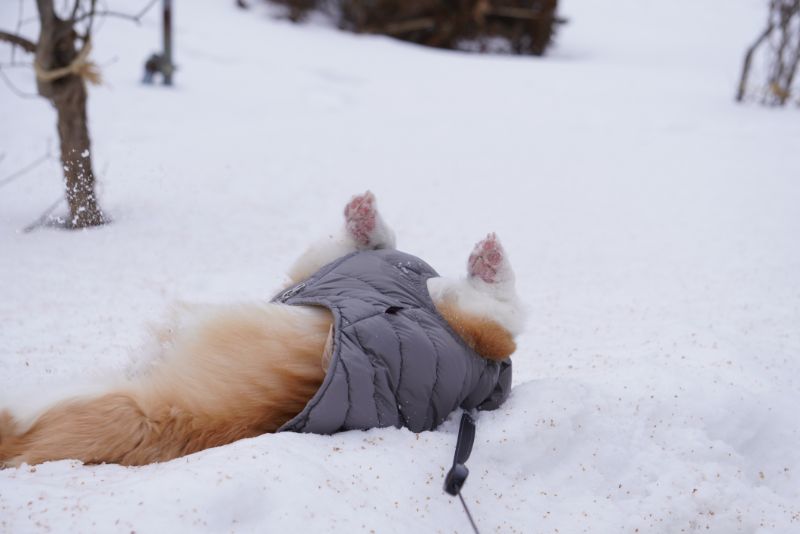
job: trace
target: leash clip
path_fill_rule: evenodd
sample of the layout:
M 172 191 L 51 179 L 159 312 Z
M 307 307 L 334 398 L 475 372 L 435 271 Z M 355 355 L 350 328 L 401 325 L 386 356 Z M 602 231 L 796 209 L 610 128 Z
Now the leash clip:
M 456 448 L 453 465 L 446 476 L 444 484 L 444 491 L 453 496 L 455 496 L 459 494 L 467 478 L 469 471 L 465 464 L 469 457 L 473 447 L 475 435 L 475 422 L 473 418 L 466 410 L 462 415 L 457 440 Z

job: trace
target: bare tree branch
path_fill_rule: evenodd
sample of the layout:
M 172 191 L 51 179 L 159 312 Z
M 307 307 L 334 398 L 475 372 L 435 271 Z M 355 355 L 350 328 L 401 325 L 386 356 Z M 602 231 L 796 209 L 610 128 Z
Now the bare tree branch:
M 144 16 L 159 0 L 152 0 L 147 4 L 136 14 L 131 14 L 119 12 L 111 10 L 103 10 L 97 11 L 95 8 L 95 1 L 93 0 L 92 5 L 92 9 L 88 12 L 82 15 L 72 19 L 74 23 L 80 22 L 87 19 L 91 19 L 97 16 L 104 17 L 114 17 L 132 21 L 139 24 Z
M 90 39 L 96 14 L 96 8 L 97 0 L 91 0 L 88 23 L 85 32 L 86 39 L 85 37 L 84 41 L 86 42 Z
M 64 224 L 66 220 L 59 218 L 50 218 L 50 214 L 60 205 L 64 202 L 64 197 L 59 197 L 56 201 L 49 206 L 37 219 L 22 229 L 22 233 L 29 233 L 41 227 L 52 225 L 60 226 Z
M 25 92 L 17 87 L 5 73 L 1 67 L 0 69 L 0 77 L 10 90 L 17 96 L 21 98 L 37 98 L 40 96 L 38 94 Z
M 795 48 L 793 57 L 790 68 L 790 71 L 787 77 L 786 86 L 790 88 L 793 86 L 794 80 L 796 74 L 800 68 L 800 31 L 797 36 L 797 43 Z
M 770 0 L 768 11 L 767 26 L 746 52 L 735 100 L 742 102 L 747 95 L 747 85 L 752 64 L 757 54 L 764 59 L 766 73 L 766 85 L 760 91 L 760 99 L 763 104 L 783 106 L 796 94 L 799 88 L 794 88 L 796 74 L 800 66 L 800 0 Z
M 530 8 L 503 7 L 498 6 L 490 8 L 486 11 L 486 14 L 501 17 L 531 20 L 551 20 L 558 24 L 564 24 L 568 22 L 568 20 L 564 18 L 555 16 L 555 14 L 550 14 L 540 13 Z
M 21 48 L 25 51 L 29 53 L 35 53 L 36 48 L 36 44 L 28 39 L 21 36 L 4 31 L 0 30 L 0 41 L 10 42 L 13 46 L 17 46 Z
M 47 151 L 47 152 L 32 162 L 28 164 L 6 177 L 0 180 L 0 188 L 14 181 L 45 162 L 52 159 L 53 157 L 50 152 L 49 145 Z
M 32 62 L 27 62 L 16 61 L 12 62 L 0 62 L 0 70 L 5 68 L 9 69 L 14 68 L 32 68 L 34 63 Z
M 745 56 L 739 84 L 736 96 L 736 101 L 741 102 L 744 98 L 746 90 L 746 86 L 751 66 L 753 55 L 757 48 L 767 39 L 774 29 L 774 25 L 770 22 L 765 29 L 751 46 L 747 49 Z
M 130 14 L 108 10 L 97 11 L 97 0 L 91 0 L 91 6 L 88 12 L 78 15 L 79 8 L 82 4 L 81 0 L 75 0 L 70 19 L 74 24 L 88 19 L 89 23 L 86 33 L 87 38 L 91 33 L 91 30 L 95 17 L 115 17 L 125 19 L 140 24 L 142 19 L 147 13 L 159 0 L 150 0 L 137 14 Z M 9 42 L 12 46 L 16 46 L 29 53 L 35 53 L 36 49 L 36 43 L 20 35 L 5 31 L 0 30 L 0 41 Z M 54 13 L 46 8 L 42 15 L 46 17 L 54 16 Z M 21 26 L 23 21 L 20 21 L 17 26 Z
M 18 21 L 16 27 L 14 31 L 15 34 L 19 35 L 22 27 L 22 21 L 24 14 L 24 0 L 19 0 L 18 11 Z M 14 62 L 16 58 L 16 47 L 12 46 L 11 51 L 10 57 L 12 62 Z
M 65 200 L 61 198 L 50 206 L 35 222 L 27 226 L 23 231 L 28 232 L 42 226 L 55 224 L 70 229 L 101 225 L 109 222 L 97 203 L 94 171 L 92 167 L 90 141 L 86 116 L 86 80 L 91 80 L 91 63 L 87 61 L 97 16 L 123 18 L 138 23 L 159 0 L 141 0 L 145 6 L 133 15 L 105 9 L 104 1 L 92 0 L 35 0 L 39 22 L 39 36 L 36 43 L 20 35 L 24 14 L 24 4 L 21 0 L 16 32 L 0 31 L 0 42 L 11 43 L 11 65 L 17 66 L 14 56 L 16 48 L 35 54 L 34 66 L 38 95 L 27 94 L 17 88 L 0 65 L 0 81 L 4 81 L 19 97 L 46 98 L 56 108 L 61 160 L 66 189 L 66 202 L 69 208 L 69 219 L 53 218 L 50 214 Z M 0 187 L 7 185 L 53 157 L 48 153 L 0 180 Z
M 81 0 L 75 0 L 69 19 L 70 19 L 74 20 L 77 15 L 79 8 L 80 10 L 81 4 Z

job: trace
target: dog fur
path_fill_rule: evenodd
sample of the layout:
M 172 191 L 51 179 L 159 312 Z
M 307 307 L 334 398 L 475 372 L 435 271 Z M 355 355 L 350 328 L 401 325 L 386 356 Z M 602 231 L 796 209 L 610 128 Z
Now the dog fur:
M 94 393 L 64 398 L 25 418 L 0 409 L 0 468 L 63 459 L 78 459 L 85 463 L 115 463 L 132 466 L 162 461 L 274 431 L 300 412 L 321 385 L 325 375 L 323 355 L 331 328 L 332 316 L 326 309 L 269 303 L 256 303 L 225 306 L 194 307 L 186 305 L 177 310 L 172 321 L 154 333 L 159 353 L 149 366 Z M 521 314 L 513 286 L 513 273 L 495 235 L 491 234 L 477 245 L 469 259 L 467 279 L 434 278 L 427 285 L 438 311 L 476 353 L 493 360 L 503 360 L 516 350 L 514 338 L 521 328 Z M 307 250 L 289 271 L 292 284 L 301 281 L 332 260 L 355 250 L 394 247 L 394 234 L 379 216 L 371 192 L 353 198 L 345 210 L 345 225 L 339 236 L 318 242 Z

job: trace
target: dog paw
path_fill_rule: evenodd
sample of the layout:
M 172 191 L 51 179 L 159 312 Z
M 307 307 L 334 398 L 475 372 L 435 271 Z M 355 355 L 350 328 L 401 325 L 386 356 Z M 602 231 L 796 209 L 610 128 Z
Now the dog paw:
M 495 233 L 489 233 L 486 238 L 476 244 L 472 252 L 469 257 L 467 266 L 469 278 L 478 278 L 489 284 L 493 284 L 504 281 L 507 277 L 505 275 L 505 271 L 509 270 L 505 253 Z
M 394 235 L 382 219 L 377 210 L 375 197 L 372 192 L 368 191 L 361 195 L 354 196 L 344 209 L 346 230 L 356 243 L 359 249 L 394 248 Z

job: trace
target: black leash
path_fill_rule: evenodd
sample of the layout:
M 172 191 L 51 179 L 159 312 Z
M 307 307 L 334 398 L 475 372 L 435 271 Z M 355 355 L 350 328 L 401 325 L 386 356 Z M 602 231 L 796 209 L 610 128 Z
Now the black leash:
M 456 449 L 454 457 L 453 465 L 445 478 L 444 489 L 447 493 L 453 496 L 458 496 L 471 525 L 475 533 L 480 534 L 477 526 L 467 506 L 461 493 L 461 489 L 466 481 L 469 471 L 465 464 L 471 454 L 474 442 L 475 434 L 475 422 L 471 415 L 465 411 L 462 416 L 457 439 Z

